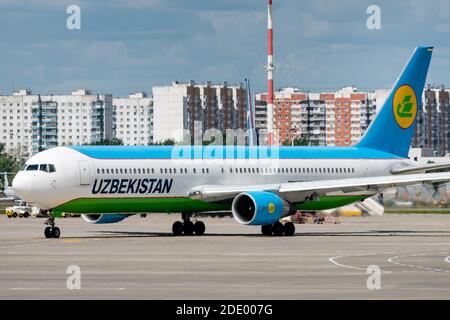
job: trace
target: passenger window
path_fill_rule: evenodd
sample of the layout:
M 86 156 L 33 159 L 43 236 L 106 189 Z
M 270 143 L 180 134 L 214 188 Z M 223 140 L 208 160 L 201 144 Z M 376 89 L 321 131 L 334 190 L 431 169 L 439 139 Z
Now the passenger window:
M 120 169 L 120 174 L 123 174 L 123 169 Z
M 97 174 L 100 174 L 100 169 L 97 169 Z
M 105 174 L 105 169 L 102 169 L 102 174 Z

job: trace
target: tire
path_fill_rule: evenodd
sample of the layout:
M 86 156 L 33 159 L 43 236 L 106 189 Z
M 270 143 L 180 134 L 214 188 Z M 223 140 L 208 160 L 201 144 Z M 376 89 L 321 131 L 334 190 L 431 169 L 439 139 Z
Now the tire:
M 172 230 L 174 236 L 180 236 L 183 232 L 184 230 L 183 223 L 179 221 L 177 221 L 173 223 Z
M 283 227 L 283 231 L 284 235 L 289 236 L 293 236 L 295 233 L 295 225 L 291 222 L 286 222 Z
M 206 228 L 204 223 L 201 221 L 197 221 L 194 225 L 194 231 L 197 236 L 201 236 L 204 235 L 205 231 Z
M 283 234 L 283 224 L 281 222 L 277 222 L 273 224 L 273 234 L 276 236 L 282 236 Z
M 190 236 L 193 235 L 194 231 L 194 224 L 190 221 L 186 221 L 184 224 L 184 235 Z
M 30 216 L 31 215 L 27 212 L 25 212 L 23 216 L 25 218 L 29 218 Z
M 44 231 L 44 234 L 46 238 L 51 238 L 52 236 L 52 228 L 50 227 L 46 227 Z
M 17 218 L 18 214 L 15 212 L 13 212 L 12 216 L 13 218 Z
M 54 227 L 51 232 L 52 238 L 59 238 L 61 233 L 59 228 L 58 227 Z
M 272 225 L 262 225 L 261 227 L 261 231 L 262 235 L 267 236 L 271 236 L 273 231 Z

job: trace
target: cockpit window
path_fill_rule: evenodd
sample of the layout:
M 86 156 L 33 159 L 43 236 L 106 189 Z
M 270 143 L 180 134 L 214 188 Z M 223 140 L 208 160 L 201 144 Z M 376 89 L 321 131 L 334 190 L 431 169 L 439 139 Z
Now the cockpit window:
M 47 171 L 51 173 L 56 172 L 55 166 L 53 164 L 50 164 L 48 165 L 49 171 Z
M 48 165 L 46 164 L 42 164 L 39 166 L 39 170 L 41 171 L 48 172 Z
M 29 165 L 26 167 L 26 171 L 37 171 L 39 166 L 40 165 L 34 164 L 30 165 Z

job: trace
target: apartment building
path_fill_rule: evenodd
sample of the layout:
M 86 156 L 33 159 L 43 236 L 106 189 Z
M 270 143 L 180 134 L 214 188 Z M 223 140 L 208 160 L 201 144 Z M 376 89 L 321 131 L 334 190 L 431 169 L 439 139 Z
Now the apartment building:
M 373 118 L 377 109 L 382 106 L 389 92 L 388 90 L 379 90 L 371 92 L 360 92 L 354 87 L 347 87 L 335 92 L 323 92 L 319 93 L 309 92 L 301 92 L 296 88 L 291 87 L 277 91 L 274 95 L 274 127 L 278 132 L 278 143 L 288 143 L 297 138 L 306 138 L 313 145 L 346 146 L 356 143 L 365 131 Z M 267 93 L 258 93 L 255 97 L 255 128 L 258 130 L 267 128 L 266 102 Z
M 128 98 L 114 98 L 112 103 L 113 105 L 113 136 L 122 141 L 124 145 L 150 145 L 153 141 L 153 99 L 142 92 L 130 94 Z
M 417 125 L 415 129 L 412 146 L 416 148 L 422 148 L 432 150 L 433 156 L 444 156 L 450 152 L 450 90 L 445 88 L 444 86 L 434 86 L 428 85 L 425 90 L 422 99 L 422 106 L 419 108 L 417 118 Z
M 5 144 L 6 152 L 17 157 L 28 157 L 35 153 L 55 146 L 78 145 L 100 142 L 105 139 L 112 139 L 112 94 L 94 94 L 87 89 L 75 90 L 69 95 L 42 95 L 34 94 L 29 90 L 18 90 L 7 96 L 0 96 L 0 142 Z
M 229 85 L 225 82 L 219 85 L 213 84 L 209 81 L 203 84 L 196 84 L 193 80 L 186 83 L 181 83 L 174 81 L 171 86 L 161 86 L 153 87 L 152 91 L 153 95 L 153 140 L 155 143 L 162 142 L 168 139 L 172 139 L 179 142 L 184 140 L 183 132 L 189 132 L 191 140 L 202 141 L 203 134 L 209 129 L 217 129 L 224 133 L 227 129 L 235 129 L 247 130 L 247 104 L 246 89 L 242 84 L 234 85 Z

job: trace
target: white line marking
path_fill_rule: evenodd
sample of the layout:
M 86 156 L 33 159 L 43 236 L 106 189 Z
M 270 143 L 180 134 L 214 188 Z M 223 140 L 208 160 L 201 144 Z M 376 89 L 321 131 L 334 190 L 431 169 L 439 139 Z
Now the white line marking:
M 402 258 L 414 257 L 423 256 L 427 255 L 424 253 L 420 254 L 415 254 L 399 256 L 395 256 L 388 259 L 387 260 L 388 262 L 401 266 L 412 268 L 420 269 L 421 271 L 418 272 L 441 272 L 450 273 L 450 271 L 448 270 L 444 270 L 436 268 L 420 266 L 419 265 L 405 264 L 396 261 L 392 261 L 395 259 Z M 450 256 L 446 258 L 445 259 L 446 262 L 450 263 Z M 409 272 L 407 271 L 401 271 L 404 272 Z
M 342 267 L 346 268 L 359 270 L 366 271 L 367 269 L 366 267 L 366 269 L 353 266 L 345 265 L 339 263 L 334 260 L 343 257 L 341 256 L 337 256 L 329 258 L 329 261 L 334 264 L 340 267 Z
M 360 257 L 377 255 L 377 253 L 371 253 L 367 254 L 354 255 L 344 256 L 337 256 L 329 258 L 329 261 L 337 266 L 346 268 L 351 269 L 359 270 L 367 272 L 367 268 L 362 268 L 354 266 L 341 264 L 336 261 L 336 259 L 342 258 L 345 257 Z M 387 271 L 381 270 L 381 272 L 386 273 L 391 273 L 391 271 Z

